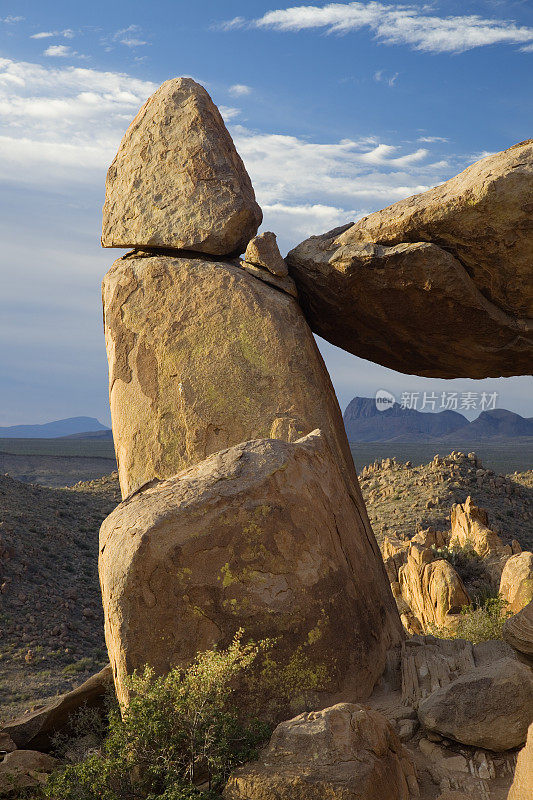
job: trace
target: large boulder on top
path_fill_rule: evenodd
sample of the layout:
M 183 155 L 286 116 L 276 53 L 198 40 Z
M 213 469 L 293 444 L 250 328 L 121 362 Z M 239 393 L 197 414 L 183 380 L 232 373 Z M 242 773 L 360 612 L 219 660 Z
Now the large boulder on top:
M 368 534 L 372 536 L 334 390 L 311 332 L 294 297 L 281 289 L 282 279 L 261 268 L 234 262 L 146 254 L 118 259 L 103 280 L 105 334 L 109 366 L 110 404 L 120 483 L 124 497 L 152 478 L 166 478 L 224 448 L 255 438 L 277 438 L 292 441 L 320 427 L 332 447 L 358 501 Z
M 408 800 L 419 795 L 414 765 L 388 720 L 378 712 L 354 704 L 342 703 L 321 711 L 302 714 L 278 725 L 258 761 L 242 766 L 231 775 L 223 794 L 225 800 L 323 800 L 328 797 L 340 800 Z
M 281 666 L 296 654 L 313 671 L 325 671 L 324 684 L 316 702 L 326 705 L 336 696 L 357 700 L 369 695 L 384 666 L 388 648 L 401 639 L 401 627 L 382 562 L 363 524 L 358 499 L 349 491 L 325 438 L 316 431 L 295 443 L 264 439 L 243 443 L 218 453 L 167 480 L 150 482 L 121 503 L 101 526 L 99 568 L 104 610 L 106 640 L 119 700 L 127 702 L 126 675 L 148 663 L 160 674 L 192 660 L 198 651 L 228 644 L 239 627 L 254 639 L 276 638 L 272 659 Z
M 441 378 L 502 376 L 529 374 L 533 353 L 533 297 L 531 277 L 531 254 L 533 247 L 533 139 L 476 162 L 459 175 L 430 191 L 408 198 L 355 223 L 306 240 L 287 255 L 288 267 L 298 286 L 300 300 L 312 329 L 330 342 L 354 354 L 403 372 Z
M 243 252 L 247 243 L 256 233 L 262 218 L 249 177 L 217 108 L 204 88 L 190 78 L 177 78 L 164 82 L 142 107 L 124 135 L 116 156 L 107 173 L 105 202 L 103 212 L 102 243 L 103 247 L 123 247 L 138 246 L 187 249 L 217 255 Z
M 459 677 L 454 681 L 436 690 L 419 704 L 418 713 L 421 723 L 430 730 L 464 744 L 499 752 L 517 747 L 525 743 L 528 727 L 533 719 L 533 672 L 529 666 L 512 657 L 505 657 L 485 664 Z

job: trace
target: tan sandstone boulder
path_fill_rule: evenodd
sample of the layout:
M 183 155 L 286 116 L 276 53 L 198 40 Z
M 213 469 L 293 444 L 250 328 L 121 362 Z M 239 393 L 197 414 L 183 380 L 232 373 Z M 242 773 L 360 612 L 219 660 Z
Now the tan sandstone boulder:
M 508 604 L 511 611 L 516 614 L 527 606 L 533 599 L 533 553 L 527 551 L 511 556 L 507 561 L 502 572 L 500 584 L 499 594 Z
M 533 722 L 529 727 L 526 744 L 520 752 L 518 756 L 513 782 L 508 795 L 508 800 L 527 800 L 533 797 Z
M 223 794 L 225 800 L 323 800 L 328 797 L 337 800 L 407 800 L 418 795 L 418 787 L 412 762 L 392 727 L 385 717 L 360 705 L 342 703 L 318 712 L 307 713 L 282 723 L 275 729 L 270 742 L 258 760 L 236 770 L 231 776 Z
M 504 543 L 499 535 L 489 527 L 488 515 L 485 510 L 475 505 L 470 495 L 463 504 L 457 504 L 452 507 L 451 516 L 451 534 L 449 542 L 450 548 L 458 547 L 462 548 L 471 547 L 484 561 L 485 567 L 496 587 L 499 585 L 502 572 L 506 563 L 513 553 L 512 546 Z
M 349 492 L 325 439 L 317 431 L 293 444 L 270 439 L 247 442 L 217 453 L 168 480 L 148 484 L 120 504 L 101 526 L 99 567 L 105 618 L 105 634 L 119 700 L 126 702 L 125 676 L 149 662 L 159 674 L 190 661 L 198 652 L 219 644 L 224 647 L 240 627 L 252 638 L 278 637 L 272 658 L 283 665 L 297 652 L 313 670 L 325 668 L 327 680 L 317 702 L 325 704 L 341 692 L 344 699 L 366 698 L 383 670 L 387 649 L 401 638 L 400 625 L 382 562 L 374 552 L 375 542 L 365 535 L 358 502 Z
M 288 275 L 288 271 L 286 263 L 280 253 L 276 239 L 276 235 L 272 232 L 267 231 L 255 236 L 248 244 L 245 253 L 244 260 L 254 265 L 263 267 L 270 271 L 272 274 L 284 277 Z
M 418 713 L 421 723 L 430 730 L 464 744 L 499 752 L 522 745 L 526 739 L 528 727 L 533 719 L 533 672 L 530 667 L 514 658 L 504 657 L 480 666 L 433 692 L 418 705 Z
M 293 441 L 319 427 L 324 432 L 359 502 L 367 535 L 373 536 L 360 493 L 338 403 L 326 369 L 311 332 L 294 297 L 270 284 L 270 280 L 279 280 L 265 269 L 255 268 L 264 280 L 240 267 L 239 262 L 227 262 L 190 257 L 152 256 L 127 256 L 116 261 L 103 281 L 104 320 L 109 368 L 110 405 L 120 482 L 124 497 L 154 478 L 166 478 L 222 449 L 255 438 L 276 438 Z
M 505 641 L 520 653 L 533 659 L 533 599 L 520 611 L 511 617 L 504 623 L 503 632 L 503 637 Z
M 116 156 L 107 174 L 105 202 L 103 212 L 102 245 L 106 247 L 150 247 L 187 249 L 217 255 L 243 252 L 247 243 L 255 234 L 262 220 L 262 213 L 256 201 L 251 182 L 218 110 L 204 88 L 190 78 L 178 78 L 164 82 L 142 107 L 124 135 Z
M 47 775 L 59 766 L 59 762 L 50 756 L 31 750 L 16 750 L 7 754 L 0 764 L 0 796 L 9 796 L 13 795 L 20 796 L 21 792 L 41 785 L 47 781 Z M 24 793 L 24 797 L 29 796 Z
M 304 311 L 313 330 L 334 344 L 357 355 L 403 372 L 441 378 L 503 376 L 529 373 L 533 354 L 533 297 L 531 277 L 531 254 L 533 247 L 533 139 L 476 162 L 459 175 L 430 191 L 408 198 L 355 223 L 306 240 L 286 256 L 290 272 L 296 282 Z

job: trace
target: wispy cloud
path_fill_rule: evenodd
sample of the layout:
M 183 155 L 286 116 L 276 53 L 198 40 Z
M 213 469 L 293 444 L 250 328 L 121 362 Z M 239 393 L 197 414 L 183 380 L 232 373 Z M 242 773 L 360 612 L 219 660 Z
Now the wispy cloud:
M 449 141 L 447 137 L 433 136 L 421 136 L 416 140 L 421 143 L 444 143 Z
M 399 75 L 398 71 L 392 74 L 393 75 L 388 74 L 383 70 L 378 70 L 374 75 L 374 80 L 377 82 L 381 82 L 385 83 L 392 88 L 395 84 Z
M 21 16 L 16 16 L 8 15 L 8 16 L 1 18 L 0 17 L 0 22 L 7 24 L 16 24 L 25 20 L 25 17 Z
M 219 28 L 227 31 L 248 26 L 258 28 L 297 32 L 314 29 L 323 29 L 328 33 L 342 34 L 366 28 L 370 30 L 380 42 L 389 45 L 406 45 L 416 50 L 437 53 L 456 53 L 487 45 L 504 44 L 523 45 L 522 52 L 532 52 L 533 28 L 519 25 L 512 20 L 484 18 L 478 15 L 450 16 L 442 17 L 429 13 L 429 6 L 405 5 L 386 5 L 380 2 L 351 2 L 347 3 L 332 3 L 322 6 L 307 5 L 269 11 L 260 18 L 247 21 L 240 16 L 222 23 Z
M 75 32 L 70 29 L 66 29 L 61 31 L 47 31 L 39 32 L 30 36 L 31 39 L 37 39 L 35 40 L 50 38 L 58 36 L 62 36 L 65 38 L 70 39 L 74 38 Z
M 140 39 L 141 29 L 139 25 L 131 25 L 127 27 L 119 30 L 112 36 L 113 40 L 128 47 L 133 48 L 148 45 L 149 42 L 141 38 Z
M 237 97 L 250 95 L 253 92 L 250 86 L 243 84 L 233 84 L 229 89 L 230 94 Z

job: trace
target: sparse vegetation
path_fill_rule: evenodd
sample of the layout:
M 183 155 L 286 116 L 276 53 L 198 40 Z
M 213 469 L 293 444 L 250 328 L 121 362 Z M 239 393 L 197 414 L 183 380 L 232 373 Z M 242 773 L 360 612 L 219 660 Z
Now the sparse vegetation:
M 503 624 L 510 614 L 506 609 L 506 603 L 499 597 L 491 597 L 476 606 L 472 605 L 463 608 L 453 629 L 449 627 L 439 628 L 431 628 L 428 632 L 437 637 L 448 639 L 452 638 L 469 640 L 475 644 L 485 641 L 502 639 Z
M 267 723 L 251 719 L 240 701 L 247 693 L 236 690 L 245 682 L 254 661 L 269 650 L 271 642 L 243 643 L 241 630 L 226 650 L 212 650 L 200 654 L 188 669 L 175 668 L 164 677 L 156 677 L 150 667 L 130 678 L 131 701 L 122 718 L 116 709 L 110 713 L 109 732 L 99 750 L 91 752 L 79 763 L 69 765 L 52 775 L 43 791 L 44 797 L 57 800 L 190 800 L 197 797 L 206 800 L 217 798 L 231 770 L 237 765 L 253 758 L 259 745 L 268 738 L 270 727 Z

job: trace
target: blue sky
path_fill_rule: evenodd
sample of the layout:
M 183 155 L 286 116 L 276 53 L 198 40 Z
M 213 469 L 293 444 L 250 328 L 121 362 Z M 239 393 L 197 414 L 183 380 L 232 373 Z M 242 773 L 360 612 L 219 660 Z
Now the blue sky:
M 0 214 L 2 290 L 0 304 L 0 425 L 45 421 L 73 415 L 92 415 L 108 423 L 107 376 L 100 303 L 100 279 L 120 251 L 101 250 L 99 242 L 105 173 L 127 125 L 148 95 L 169 76 L 190 75 L 202 82 L 220 107 L 250 174 L 265 215 L 263 229 L 275 230 L 283 253 L 311 233 L 317 234 L 447 179 L 481 156 L 533 136 L 533 2 L 493 0 L 400 4 L 373 2 L 289 4 L 251 0 L 119 2 L 1 2 L 0 6 Z M 351 356 L 320 342 L 342 406 L 355 394 L 370 396 L 380 387 L 399 395 L 403 391 L 498 391 L 500 405 L 533 416 L 533 379 L 525 377 L 480 381 L 439 381 L 402 375 Z

